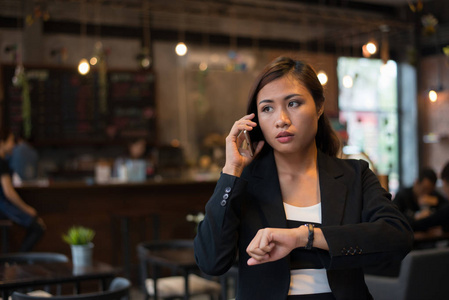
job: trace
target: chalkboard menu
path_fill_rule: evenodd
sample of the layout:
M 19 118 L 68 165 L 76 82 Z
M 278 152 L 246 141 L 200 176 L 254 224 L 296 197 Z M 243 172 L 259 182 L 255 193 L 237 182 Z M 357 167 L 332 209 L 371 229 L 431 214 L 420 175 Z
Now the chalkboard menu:
M 121 142 L 143 137 L 150 143 L 155 143 L 156 134 L 154 82 L 155 78 L 153 72 L 123 71 L 108 71 L 105 76 L 93 71 L 86 75 L 81 75 L 74 69 L 48 68 L 25 68 L 26 76 L 28 82 L 31 108 L 31 136 L 37 144 L 61 144 L 88 143 Z M 22 106 L 23 102 L 22 89 L 13 85 L 12 80 L 15 70 L 15 66 L 1 66 L 4 97 L 2 126 L 9 126 L 13 132 L 19 132 L 22 125 Z

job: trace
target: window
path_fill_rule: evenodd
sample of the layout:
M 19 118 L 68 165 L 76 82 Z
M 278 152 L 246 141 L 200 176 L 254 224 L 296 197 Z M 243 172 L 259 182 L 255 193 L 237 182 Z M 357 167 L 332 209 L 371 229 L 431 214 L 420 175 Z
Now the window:
M 345 124 L 348 138 L 342 151 L 348 155 L 355 155 L 366 154 L 371 162 L 373 168 L 377 175 L 388 175 L 390 192 L 395 193 L 399 187 L 398 144 L 398 114 L 397 81 L 397 64 L 393 61 L 389 61 L 385 65 L 381 60 L 373 59 L 340 57 L 338 61 L 337 72 L 339 79 L 339 106 L 340 112 L 339 119 L 340 123 Z

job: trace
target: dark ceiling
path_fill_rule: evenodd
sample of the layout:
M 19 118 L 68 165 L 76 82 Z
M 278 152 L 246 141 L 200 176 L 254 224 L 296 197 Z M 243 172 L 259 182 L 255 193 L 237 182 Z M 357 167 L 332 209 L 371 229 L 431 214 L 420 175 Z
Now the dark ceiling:
M 422 1 L 422 9 L 413 9 L 418 7 L 417 1 L 405 0 L 365 0 L 353 1 L 331 0 L 312 1 L 308 0 L 175 0 L 44 0 L 0 0 L 0 27 L 16 27 L 22 25 L 27 15 L 32 14 L 37 6 L 41 12 L 48 12 L 49 19 L 43 23 L 44 34 L 61 33 L 79 34 L 81 24 L 85 24 L 87 34 L 99 34 L 107 36 L 141 37 L 145 24 L 149 24 L 152 40 L 164 40 L 177 39 L 182 33 L 188 41 L 203 42 L 206 36 L 208 43 L 233 43 L 244 46 L 257 41 L 258 45 L 285 47 L 299 45 L 322 51 L 336 51 L 362 45 L 370 38 L 381 39 L 386 36 L 393 52 L 398 52 L 406 45 L 416 45 L 424 55 L 440 51 L 441 46 L 449 45 L 449 1 L 445 0 Z M 439 22 L 433 34 L 422 34 L 423 28 L 422 17 L 430 14 Z

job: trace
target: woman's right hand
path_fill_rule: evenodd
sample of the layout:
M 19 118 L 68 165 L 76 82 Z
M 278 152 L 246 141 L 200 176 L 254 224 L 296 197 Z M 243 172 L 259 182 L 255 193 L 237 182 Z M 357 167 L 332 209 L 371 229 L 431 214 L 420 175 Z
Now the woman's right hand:
M 27 213 L 32 216 L 35 217 L 37 216 L 37 211 L 32 207 L 28 205 L 25 208 L 26 213 Z
M 260 140 L 255 148 L 255 152 L 252 158 L 248 150 L 244 149 L 241 146 L 245 139 L 244 134 L 238 135 L 244 130 L 251 131 L 258 124 L 250 120 L 254 118 L 255 114 L 253 113 L 243 117 L 234 123 L 229 134 L 226 138 L 226 161 L 225 165 L 223 169 L 223 173 L 239 177 L 243 171 L 244 167 L 248 165 L 261 150 L 265 142 Z

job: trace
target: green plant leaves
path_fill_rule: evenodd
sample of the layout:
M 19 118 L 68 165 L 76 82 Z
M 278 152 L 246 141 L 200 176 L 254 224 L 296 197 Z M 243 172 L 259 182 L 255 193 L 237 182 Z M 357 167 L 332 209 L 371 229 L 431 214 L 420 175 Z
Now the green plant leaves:
M 95 235 L 95 231 L 89 228 L 88 228 L 81 226 L 73 226 L 68 230 L 67 234 L 62 234 L 62 239 L 67 243 L 71 245 L 82 245 L 89 244 L 93 239 Z

